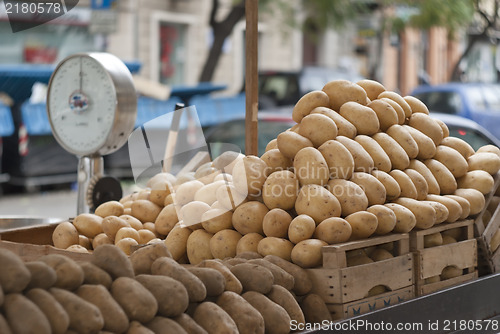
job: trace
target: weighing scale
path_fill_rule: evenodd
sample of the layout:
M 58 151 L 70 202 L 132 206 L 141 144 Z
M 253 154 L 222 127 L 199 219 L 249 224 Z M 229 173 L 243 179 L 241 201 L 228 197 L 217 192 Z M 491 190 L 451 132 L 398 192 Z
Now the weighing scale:
M 114 177 L 104 176 L 103 156 L 114 152 L 124 145 L 133 129 L 137 114 L 137 97 L 131 73 L 123 62 L 115 56 L 107 53 L 79 53 L 66 58 L 57 65 L 50 79 L 47 96 L 47 112 L 53 134 L 60 145 L 69 152 L 75 154 L 78 158 L 78 193 L 77 214 L 89 212 L 94 209 L 100 204 L 110 200 L 119 200 L 122 195 L 122 190 L 119 182 Z

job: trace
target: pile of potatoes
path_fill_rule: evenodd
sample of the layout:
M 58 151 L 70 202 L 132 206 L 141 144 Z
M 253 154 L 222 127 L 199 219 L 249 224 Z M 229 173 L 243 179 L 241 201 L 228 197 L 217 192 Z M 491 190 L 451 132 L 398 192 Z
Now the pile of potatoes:
M 114 243 L 130 254 L 130 246 L 163 240 L 175 260 L 195 264 L 207 259 L 230 258 L 248 250 L 263 255 L 275 255 L 305 268 L 317 267 L 322 264 L 321 247 L 328 245 L 390 233 L 405 233 L 415 229 L 427 229 L 437 224 L 455 221 L 479 214 L 485 205 L 485 195 L 493 189 L 493 176 L 500 168 L 500 149 L 489 144 L 476 151 L 462 139 L 450 137 L 446 124 L 430 116 L 427 107 L 418 99 L 388 91 L 378 82 L 366 80 L 355 83 L 344 80 L 328 82 L 321 91 L 313 91 L 303 96 L 292 109 L 292 118 L 298 123 L 270 142 L 261 158 L 228 152 L 201 166 L 194 172 L 176 176 L 164 172 L 152 177 L 145 190 L 126 196 L 118 202 L 109 202 L 98 208 L 94 214 L 76 217 L 72 228 L 66 223 L 67 232 L 61 227 L 60 236 L 72 234 L 71 242 L 57 243 L 58 233 L 53 234 L 56 247 L 84 250 L 91 249 L 90 244 Z M 92 224 L 82 222 L 91 219 Z
M 164 333 L 169 334 L 228 333 L 277 334 L 290 332 L 291 324 L 304 325 L 306 321 L 314 323 L 331 320 L 331 315 L 319 295 L 309 294 L 311 283 L 303 269 L 276 256 L 262 257 L 255 253 L 246 253 L 227 261 L 215 260 L 206 260 L 197 265 L 182 265 L 173 259 L 162 242 L 140 248 L 128 257 L 115 245 L 104 245 L 97 247 L 88 262 L 75 262 L 68 256 L 57 254 L 44 255 L 34 261 L 24 263 L 17 255 L 5 249 L 0 250 L 0 333 L 5 334 L 123 333 L 134 334 Z

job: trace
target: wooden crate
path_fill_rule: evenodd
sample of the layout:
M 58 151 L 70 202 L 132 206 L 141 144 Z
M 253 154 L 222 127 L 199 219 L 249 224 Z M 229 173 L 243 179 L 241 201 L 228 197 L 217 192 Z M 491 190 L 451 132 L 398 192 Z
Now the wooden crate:
M 410 247 L 414 254 L 416 295 L 421 296 L 474 279 L 478 277 L 477 266 L 477 243 L 474 237 L 474 220 L 465 220 L 447 224 L 440 224 L 427 230 L 416 230 L 410 232 Z M 443 232 L 452 229 L 460 229 L 461 237 L 457 243 L 450 244 L 428 248 L 424 248 L 424 236 L 439 232 Z M 453 278 L 433 283 L 426 283 L 425 280 L 431 277 L 440 275 L 444 268 L 452 265 L 463 270 L 463 275 Z
M 485 205 L 482 211 L 474 218 L 475 222 L 475 233 L 476 237 L 480 237 L 481 236 L 485 233 L 485 229 L 486 229 L 485 225 L 483 222 L 483 216 L 489 205 L 492 199 L 500 186 L 500 172 L 498 172 L 494 177 L 494 185 L 492 191 L 486 195 L 485 196 Z
M 63 250 L 54 247 L 52 241 L 52 234 L 57 225 L 58 224 L 50 224 L 9 230 L 0 232 L 0 248 L 4 248 L 13 252 L 19 256 L 25 261 L 32 261 L 44 255 L 51 254 L 61 254 L 69 257 L 77 261 L 89 261 L 91 254 L 81 253 Z
M 323 247 L 323 266 L 320 268 L 306 269 L 313 283 L 313 292 L 321 296 L 330 309 L 335 320 L 347 318 L 358 312 L 365 313 L 374 307 L 381 308 L 384 304 L 381 300 L 386 300 L 385 306 L 413 297 L 413 255 L 409 251 L 409 234 L 392 234 L 388 235 Z M 385 244 L 394 243 L 393 252 L 394 258 L 367 264 L 347 267 L 347 259 L 346 252 Z M 368 293 L 373 287 L 383 285 L 389 291 L 383 294 L 368 297 Z

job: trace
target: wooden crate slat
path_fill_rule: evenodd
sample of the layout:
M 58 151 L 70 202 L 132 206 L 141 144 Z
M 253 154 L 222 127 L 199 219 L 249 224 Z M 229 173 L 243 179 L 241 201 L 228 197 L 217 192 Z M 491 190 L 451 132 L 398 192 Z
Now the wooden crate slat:
M 417 296 L 420 296 L 435 292 L 452 286 L 472 280 L 478 277 L 477 271 L 473 271 L 475 272 L 470 273 L 460 276 L 448 279 L 443 281 L 417 286 Z
M 477 266 L 477 247 L 476 240 L 472 239 L 455 243 L 423 249 L 418 251 L 417 255 L 418 275 L 419 273 L 418 279 L 425 279 L 433 276 L 440 275 L 442 271 L 446 266 L 453 265 L 460 269 L 463 269 Z
M 487 243 L 488 249 L 492 238 L 493 236 L 499 228 L 500 226 L 500 206 L 498 206 L 493 214 L 491 219 L 484 231 L 482 235 Z
M 422 230 L 415 230 L 410 232 L 410 249 L 413 251 L 417 250 L 424 249 L 424 237 L 431 234 L 444 232 L 445 231 L 454 229 L 459 228 L 463 230 L 462 235 L 464 240 L 471 240 L 474 236 L 474 232 L 473 227 L 474 221 L 470 219 L 466 220 L 462 220 L 451 223 L 444 223 L 440 224 L 428 229 Z
M 485 227 L 482 221 L 482 218 L 488 206 L 500 185 L 500 172 L 497 172 L 494 176 L 494 183 L 493 190 L 485 196 L 485 206 L 481 212 L 477 215 L 475 219 L 475 223 L 476 235 L 479 236 L 483 235 L 484 231 L 485 231 Z
M 393 234 L 382 236 L 353 241 L 335 245 L 323 246 L 323 253 L 346 251 L 369 247 L 400 240 L 408 234 L 404 233 L 402 234 Z
M 4 241 L 0 241 L 0 247 L 11 251 L 18 255 L 24 261 L 32 261 L 37 259 L 44 255 L 51 254 L 58 254 L 66 256 L 76 261 L 89 261 L 91 257 L 91 253 L 84 253 L 74 252 L 56 248 L 52 246 L 48 245 L 23 244 L 15 242 Z
M 342 303 L 342 299 L 340 273 L 339 269 L 331 269 L 316 268 L 312 269 L 307 269 L 308 274 L 312 282 L 313 287 L 311 293 L 314 293 L 320 295 L 326 303 Z

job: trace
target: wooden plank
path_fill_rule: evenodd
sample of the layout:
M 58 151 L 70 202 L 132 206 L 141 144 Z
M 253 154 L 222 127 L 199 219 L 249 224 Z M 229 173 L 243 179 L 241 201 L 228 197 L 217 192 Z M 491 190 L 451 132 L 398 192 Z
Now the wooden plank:
M 182 116 L 184 105 L 182 104 L 178 104 L 173 112 L 173 116 L 171 125 L 168 134 L 167 142 L 166 143 L 163 161 L 162 166 L 162 172 L 170 172 L 172 167 L 174 155 L 178 137 L 180 122 Z
M 11 230 L 5 231 L 0 233 L 0 240 L 9 241 L 24 244 L 51 245 L 52 245 L 52 235 L 54 230 L 58 224 L 51 224 L 47 225 L 34 226 L 27 228 L 22 228 Z
M 245 36 L 246 40 L 246 47 L 245 52 L 246 58 L 245 73 L 246 116 L 245 121 L 245 155 L 258 155 L 258 0 L 245 0 L 246 30 Z
M 474 221 L 470 219 L 450 223 L 446 223 L 440 224 L 428 229 L 422 230 L 414 230 L 410 232 L 410 248 L 412 251 L 417 250 L 424 249 L 424 237 L 431 234 L 444 232 L 445 231 L 454 229 L 459 228 L 463 229 L 462 234 L 462 239 L 457 241 L 469 240 L 473 238 L 473 229 Z
M 6 241 L 0 241 L 0 248 L 7 249 L 15 253 L 25 261 L 32 261 L 37 259 L 44 255 L 51 254 L 60 254 L 68 257 L 76 261 L 89 261 L 91 257 L 91 253 L 84 253 L 74 252 L 56 248 L 52 246 L 48 245 L 40 245 L 21 243 Z
M 433 283 L 421 285 L 421 286 L 417 285 L 417 296 L 427 295 L 428 294 L 447 288 L 476 279 L 478 275 L 477 271 L 460 276 L 452 278 L 446 280 Z
M 489 251 L 489 246 L 492 238 L 493 236 L 500 227 L 500 206 L 498 206 L 493 214 L 491 219 L 484 231 L 482 235 L 484 239 L 485 240 Z
M 177 176 L 190 172 L 196 171 L 196 169 L 205 163 L 210 162 L 210 157 L 209 153 L 204 151 L 199 151 L 201 152 L 197 152 L 193 158 L 177 173 Z
M 340 271 L 337 269 L 332 269 L 315 268 L 311 269 L 306 269 L 309 277 L 311 279 L 313 288 L 312 287 L 311 293 L 315 293 L 322 297 L 325 303 L 342 303 L 342 298 L 340 276 Z
M 353 241 L 339 244 L 326 246 L 323 247 L 323 253 L 333 252 L 346 251 L 375 246 L 382 244 L 401 240 L 409 237 L 410 236 L 406 233 L 398 234 L 391 234 L 383 236 L 376 237 L 360 240 Z
M 475 223 L 476 235 L 478 236 L 483 235 L 485 228 L 485 227 L 482 221 L 482 218 L 488 206 L 500 185 L 500 172 L 496 172 L 498 173 L 494 175 L 494 185 L 492 191 L 485 196 L 485 205 L 483 209 L 478 215 L 475 219 Z
M 477 248 L 476 239 L 472 239 L 455 243 L 423 249 L 416 252 L 417 280 L 423 280 L 433 276 L 440 275 L 443 269 L 447 266 L 453 265 L 460 269 L 463 269 L 477 266 Z

